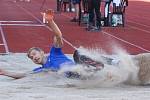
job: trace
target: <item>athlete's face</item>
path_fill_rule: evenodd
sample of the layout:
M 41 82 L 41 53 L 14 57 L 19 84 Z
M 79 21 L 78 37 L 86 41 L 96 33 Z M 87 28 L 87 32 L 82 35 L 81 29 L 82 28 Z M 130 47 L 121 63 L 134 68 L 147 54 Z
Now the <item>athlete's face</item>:
M 44 52 L 43 51 L 39 51 L 34 49 L 30 52 L 29 57 L 34 63 L 38 64 L 42 64 L 42 63 L 44 56 Z

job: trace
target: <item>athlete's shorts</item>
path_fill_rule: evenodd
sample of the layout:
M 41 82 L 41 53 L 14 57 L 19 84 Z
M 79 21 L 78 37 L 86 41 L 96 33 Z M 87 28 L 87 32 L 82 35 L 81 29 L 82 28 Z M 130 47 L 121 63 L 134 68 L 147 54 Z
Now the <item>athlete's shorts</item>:
M 81 0 L 72 0 L 72 3 L 75 4 L 79 4 Z

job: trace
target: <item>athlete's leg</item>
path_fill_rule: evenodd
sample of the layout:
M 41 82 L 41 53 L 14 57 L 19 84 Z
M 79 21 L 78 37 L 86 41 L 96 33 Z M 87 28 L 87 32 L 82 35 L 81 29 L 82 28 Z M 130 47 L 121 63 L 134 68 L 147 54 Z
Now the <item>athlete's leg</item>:
M 82 64 L 88 66 L 92 66 L 96 68 L 96 70 L 100 70 L 103 69 L 104 65 L 102 62 L 95 61 L 92 59 L 84 55 L 80 55 L 80 53 L 76 50 L 73 55 L 74 61 L 78 64 Z

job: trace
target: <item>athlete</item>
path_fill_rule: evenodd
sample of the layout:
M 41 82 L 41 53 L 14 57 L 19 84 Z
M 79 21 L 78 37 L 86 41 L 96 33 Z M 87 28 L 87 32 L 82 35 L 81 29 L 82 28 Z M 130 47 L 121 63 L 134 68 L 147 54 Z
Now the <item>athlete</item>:
M 87 67 L 87 68 L 92 66 L 92 67 L 96 69 L 93 71 L 98 71 L 104 68 L 106 64 L 112 64 L 114 60 L 114 59 L 109 58 L 105 57 L 102 58 L 107 62 L 100 63 L 102 62 L 97 62 L 83 55 L 80 55 L 79 51 L 77 50 L 76 49 L 73 56 L 74 60 L 73 62 L 71 59 L 70 59 L 62 52 L 63 42 L 62 34 L 58 27 L 55 23 L 53 19 L 53 14 L 54 14 L 52 10 L 50 10 L 46 13 L 45 18 L 48 22 L 47 26 L 48 25 L 52 29 L 54 33 L 53 44 L 51 47 L 50 53 L 48 56 L 44 55 L 44 51 L 41 49 L 37 47 L 34 47 L 30 48 L 27 54 L 28 57 L 35 63 L 41 65 L 41 67 L 36 68 L 31 71 L 32 72 L 26 73 L 19 73 L 11 72 L 0 69 L 0 75 L 2 75 L 18 79 L 28 76 L 28 74 L 32 74 L 40 72 L 47 70 L 49 71 L 56 72 L 60 70 L 62 68 L 67 65 L 68 67 L 69 68 L 70 68 L 76 64 L 82 64 L 82 65 Z M 141 84 L 147 84 L 148 81 L 149 83 L 150 77 L 150 53 L 145 53 L 141 54 L 135 55 L 132 57 L 135 62 L 139 68 L 138 75 L 138 77 L 141 82 Z M 78 73 L 70 71 L 66 71 L 65 73 L 64 71 L 64 75 L 69 78 L 75 78 L 80 79 L 81 75 Z M 116 63 L 115 67 L 117 64 L 118 63 L 120 63 L 120 61 L 119 61 Z
M 33 71 L 29 73 L 19 73 L 9 72 L 1 69 L 0 71 L 0 75 L 3 75 L 17 79 L 22 78 L 28 75 L 28 74 L 32 74 L 40 72 L 47 70 L 49 70 L 55 72 L 56 72 L 64 66 L 68 65 L 66 66 L 72 67 L 73 64 L 74 66 L 76 61 L 76 63 L 83 64 L 83 65 L 88 67 L 90 66 L 94 66 L 96 70 L 100 69 L 101 68 L 96 66 L 101 66 L 103 68 L 104 65 L 99 62 L 95 62 L 95 61 L 90 59 L 85 56 L 83 56 L 79 55 L 78 51 L 76 50 L 74 54 L 75 62 L 71 60 L 62 52 L 63 42 L 62 34 L 60 30 L 56 24 L 53 19 L 54 12 L 51 10 L 47 10 L 46 12 L 46 16 L 43 12 L 42 14 L 45 18 L 48 23 L 47 24 L 52 30 L 54 33 L 53 41 L 53 45 L 51 46 L 50 53 L 48 56 L 45 55 L 43 50 L 41 48 L 35 47 L 30 48 L 27 53 L 28 58 L 29 58 L 36 64 L 38 64 L 42 66 L 34 69 L 33 70 Z M 64 73 L 66 77 L 70 78 L 74 77 L 75 78 L 80 78 L 80 75 L 77 73 L 69 71 L 68 71 Z
M 50 53 L 48 56 L 44 55 L 44 51 L 41 49 L 37 47 L 34 47 L 30 48 L 27 54 L 28 57 L 35 63 L 41 65 L 41 67 L 36 68 L 31 71 L 32 72 L 26 73 L 19 73 L 11 72 L 0 69 L 0 75 L 2 75 L 18 79 L 28 76 L 28 74 L 32 74 L 40 72 L 47 70 L 49 71 L 56 72 L 60 70 L 62 68 L 67 65 L 68 67 L 68 68 L 73 66 L 77 63 L 78 64 L 82 64 L 82 65 L 87 67 L 87 68 L 92 66 L 92 67 L 96 69 L 93 71 L 99 71 L 104 68 L 106 64 L 111 64 L 115 61 L 116 64 L 113 66 L 117 66 L 117 63 L 121 63 L 120 61 L 116 61 L 118 62 L 116 63 L 115 59 L 108 58 L 106 57 L 102 57 L 104 61 L 102 62 L 104 63 L 98 62 L 97 62 L 83 55 L 82 56 L 78 50 L 75 50 L 74 55 L 73 54 L 74 61 L 73 61 L 66 56 L 65 56 L 63 52 L 62 53 L 63 41 L 62 34 L 58 27 L 55 23 L 53 19 L 53 14 L 54 14 L 52 10 L 48 10 L 45 16 L 45 18 L 48 22 L 47 26 L 48 25 L 52 29 L 54 33 L 53 44 L 51 48 Z M 148 83 L 150 80 L 150 53 L 144 53 L 142 54 L 134 55 L 132 58 L 136 64 L 139 68 L 138 73 L 137 71 L 138 77 L 139 81 L 140 79 L 141 84 L 148 84 Z M 70 71 L 66 71 L 65 73 L 64 71 L 64 75 L 69 78 L 75 78 L 80 79 L 81 75 L 78 73 Z

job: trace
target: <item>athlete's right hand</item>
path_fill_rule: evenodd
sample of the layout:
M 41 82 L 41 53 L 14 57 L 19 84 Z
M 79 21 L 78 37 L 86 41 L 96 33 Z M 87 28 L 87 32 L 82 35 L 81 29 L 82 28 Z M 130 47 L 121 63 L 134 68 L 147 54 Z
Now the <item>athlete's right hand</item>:
M 54 11 L 51 9 L 46 10 L 45 12 L 41 12 L 42 16 L 48 21 L 52 21 L 54 16 Z

